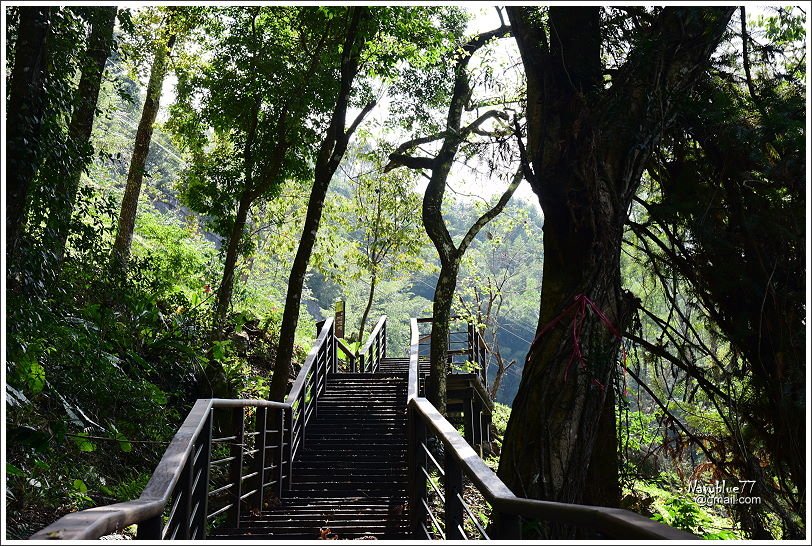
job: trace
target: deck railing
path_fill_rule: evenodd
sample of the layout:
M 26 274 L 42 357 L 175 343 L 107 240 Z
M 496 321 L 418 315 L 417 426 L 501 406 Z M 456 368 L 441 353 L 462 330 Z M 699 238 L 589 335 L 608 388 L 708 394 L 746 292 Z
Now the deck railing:
M 386 350 L 387 316 L 381 316 L 376 325 L 370 334 L 365 344 L 359 352 L 357 356 L 359 373 L 373 373 L 378 371 L 380 362 L 386 355 Z
M 606 538 L 662 540 L 698 540 L 696 536 L 664 525 L 627 510 L 544 501 L 517 497 L 484 462 L 459 433 L 436 409 L 427 399 L 418 396 L 420 341 L 417 319 L 412 319 L 408 393 L 408 460 L 410 524 L 414 538 L 439 539 L 522 539 L 525 526 L 541 523 L 567 524 L 593 531 Z M 468 501 L 473 493 L 490 506 L 490 514 L 479 514 Z
M 474 373 L 478 375 L 483 386 L 487 385 L 488 350 L 480 331 L 474 324 L 460 317 L 451 317 L 451 323 L 449 328 L 447 357 L 448 361 L 448 373 L 452 374 L 465 373 Z M 419 353 L 421 357 L 427 358 L 430 354 L 431 342 L 431 332 L 426 332 L 419 337 Z M 430 316 L 415 319 L 418 325 L 423 324 L 430 324 L 434 321 Z
M 319 396 L 326 389 L 326 374 L 336 370 L 336 344 L 333 322 L 331 318 L 326 320 L 285 402 L 231 399 L 201 399 L 197 401 L 169 445 L 146 487 L 138 499 L 68 514 L 32 536 L 33 540 L 56 539 L 84 540 L 97 538 L 137 524 L 137 539 L 205 539 L 208 529 L 224 523 L 232 527 L 239 527 L 242 513 L 271 507 L 293 484 L 293 462 L 297 453 L 305 445 L 307 425 L 317 413 Z M 225 422 L 228 432 L 214 437 L 214 422 Z

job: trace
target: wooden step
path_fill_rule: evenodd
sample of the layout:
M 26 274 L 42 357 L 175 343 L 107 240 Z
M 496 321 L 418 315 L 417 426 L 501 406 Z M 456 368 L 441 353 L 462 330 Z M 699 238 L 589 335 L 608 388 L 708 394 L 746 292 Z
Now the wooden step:
M 208 538 L 225 540 L 246 539 L 290 540 L 319 539 L 321 529 L 328 528 L 340 538 L 352 539 L 372 536 L 378 539 L 405 539 L 409 537 L 408 513 L 406 507 L 408 477 L 407 466 L 406 404 L 408 359 L 383 359 L 379 373 L 330 374 L 326 377 L 325 391 L 317 400 L 316 412 L 304 431 L 304 444 L 297 450 L 292 469 L 292 489 L 285 493 L 279 504 L 259 514 L 245 514 L 239 528 L 216 529 Z

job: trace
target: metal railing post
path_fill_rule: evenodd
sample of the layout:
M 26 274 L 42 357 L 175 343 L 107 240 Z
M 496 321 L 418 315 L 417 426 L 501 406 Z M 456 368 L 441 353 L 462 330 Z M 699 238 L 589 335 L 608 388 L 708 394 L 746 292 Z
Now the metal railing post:
M 444 466 L 445 527 L 446 539 L 449 540 L 464 539 L 464 535 L 461 529 L 463 520 L 463 506 L 460 498 L 463 494 L 463 474 L 462 469 L 449 449 L 445 449 Z
M 200 466 L 200 475 L 199 482 L 200 496 L 196 516 L 196 526 L 200 533 L 195 533 L 195 539 L 206 539 L 206 532 L 208 508 L 209 482 L 214 413 L 214 408 L 210 408 L 208 415 L 207 420 L 202 437 L 202 441 L 205 442 L 200 456 L 202 459 Z
M 136 540 L 160 540 L 162 537 L 162 519 L 160 515 L 153 517 L 145 520 L 137 524 Z
M 181 493 L 184 497 L 178 508 L 180 512 L 178 525 L 180 530 L 179 539 L 191 539 L 191 521 L 193 498 L 194 493 L 193 489 L 194 483 L 194 445 L 184 466 L 181 479 L 184 480 Z
M 242 407 L 232 409 L 232 427 L 234 439 L 230 451 L 230 456 L 233 458 L 230 464 L 229 481 L 233 484 L 232 489 L 232 498 L 233 506 L 228 512 L 227 526 L 234 528 L 239 528 L 241 516 L 242 477 L 243 457 L 244 451 L 243 447 L 244 439 L 244 411 Z
M 275 464 L 277 465 L 278 475 L 278 481 L 276 489 L 277 498 L 281 500 L 283 496 L 284 466 L 284 454 L 285 436 L 284 432 L 285 424 L 285 410 L 281 408 L 278 410 L 279 416 L 277 423 L 278 429 L 276 443 L 277 447 L 275 459 Z
M 255 447 L 257 451 L 254 462 L 254 470 L 257 474 L 254 479 L 255 480 L 257 493 L 254 501 L 249 503 L 252 508 L 256 508 L 261 511 L 263 507 L 265 476 L 265 457 L 267 441 L 267 408 L 263 407 L 256 409 L 255 424 L 256 436 Z
M 426 498 L 426 481 L 420 469 L 426 465 L 426 455 L 422 448 L 426 438 L 426 429 L 424 424 L 410 405 L 408 409 L 408 477 L 410 517 L 410 528 L 412 535 L 416 535 L 420 529 L 420 523 L 425 519 L 425 515 L 422 500 Z
M 495 515 L 493 528 L 488 530 L 493 540 L 521 540 L 522 536 L 521 529 L 521 518 L 516 515 L 500 512 Z
M 285 428 L 285 438 L 286 440 L 284 444 L 285 447 L 283 456 L 287 456 L 285 460 L 288 466 L 287 485 L 288 490 L 292 490 L 293 478 L 293 449 L 292 445 L 293 439 L 293 410 L 291 406 L 289 411 L 285 412 L 284 416 Z

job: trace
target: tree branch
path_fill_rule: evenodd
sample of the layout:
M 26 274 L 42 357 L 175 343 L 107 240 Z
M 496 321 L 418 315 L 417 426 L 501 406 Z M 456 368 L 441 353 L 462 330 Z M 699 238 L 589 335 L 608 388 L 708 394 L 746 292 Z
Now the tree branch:
M 398 167 L 403 166 L 412 169 L 420 170 L 421 169 L 433 169 L 437 159 L 425 157 L 414 157 L 409 155 L 393 153 L 389 155 L 390 160 L 383 170 L 384 173 L 388 172 Z
M 480 217 L 469 229 L 458 247 L 458 251 L 460 254 L 464 253 L 468 246 L 482 228 L 486 225 L 502 211 L 523 179 L 523 169 L 519 168 L 513 177 L 511 183 L 494 206 Z
M 376 105 L 378 101 L 374 100 L 373 101 L 365 105 L 361 112 L 358 115 L 350 126 L 346 131 L 343 138 L 347 141 L 357 129 L 360 124 L 363 120 L 371 111 Z

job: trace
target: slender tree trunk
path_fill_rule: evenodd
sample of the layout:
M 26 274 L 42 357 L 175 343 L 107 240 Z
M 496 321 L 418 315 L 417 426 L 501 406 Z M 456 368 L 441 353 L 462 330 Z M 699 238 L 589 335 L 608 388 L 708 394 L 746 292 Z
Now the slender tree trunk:
M 431 170 L 431 176 L 424 195 L 422 206 L 422 219 L 427 234 L 437 250 L 442 265 L 436 288 L 431 336 L 431 371 L 427 383 L 427 398 L 444 414 L 446 409 L 446 379 L 449 321 L 459 263 L 466 250 L 481 229 L 502 211 L 522 179 L 522 173 L 518 172 L 498 202 L 472 225 L 456 247 L 443 219 L 442 208 L 447 179 L 460 146 L 471 133 L 478 130 L 481 123 L 490 118 L 507 119 L 507 114 L 493 110 L 487 112 L 465 127 L 461 127 L 462 116 L 471 95 L 471 91 L 467 67 L 472 54 L 492 39 L 507 35 L 510 29 L 503 25 L 496 29 L 476 35 L 462 47 L 463 55 L 456 63 L 453 92 L 449 104 L 444 132 L 429 138 L 419 138 L 402 144 L 390 157 L 390 162 L 385 171 L 401 165 L 413 168 Z M 434 140 L 442 140 L 442 145 L 434 158 L 412 157 L 403 153 L 417 146 Z
M 45 87 L 48 60 L 46 47 L 52 9 L 48 7 L 20 7 L 19 35 L 15 47 L 15 58 L 9 81 L 6 126 L 6 179 L 7 183 L 6 224 L 7 259 L 13 261 L 21 232 L 25 223 L 26 209 L 32 182 L 42 156 L 40 140 L 47 97 Z
M 252 201 L 250 191 L 244 191 L 239 202 L 237 214 L 229 236 L 221 283 L 217 293 L 213 325 L 215 332 L 219 331 L 222 326 L 229 309 L 233 292 L 234 276 L 241 241 Z M 215 333 L 212 338 L 217 338 L 219 334 Z
M 426 397 L 437 409 L 442 415 L 446 413 L 447 392 L 446 377 L 448 370 L 447 359 L 451 311 L 461 256 L 455 256 L 449 261 L 443 262 L 434 293 L 430 353 L 430 373 L 426 381 Z
M 293 355 L 294 338 L 298 322 L 302 291 L 309 261 L 317 236 L 325 199 L 332 173 L 322 173 L 315 180 L 309 199 L 305 222 L 301 238 L 288 280 L 288 288 L 280 331 L 280 339 L 276 357 L 276 362 L 269 394 L 270 400 L 282 400 L 287 391 L 287 387 L 291 374 L 291 363 Z
M 113 252 L 114 259 L 124 270 L 129 259 L 140 193 L 155 120 L 159 109 L 163 83 L 167 68 L 169 56 L 176 39 L 175 35 L 171 35 L 165 45 L 161 40 L 156 46 L 155 54 L 146 93 L 146 97 L 136 135 L 134 148 L 128 173 L 125 191 L 122 202 L 117 231 Z
M 626 213 L 641 178 L 644 162 L 656 146 L 663 127 L 670 119 L 672 105 L 660 100 L 686 91 L 706 67 L 732 13 L 732 8 L 665 8 L 653 25 L 643 45 L 629 53 L 627 63 L 618 71 L 609 90 L 603 86 L 600 56 L 601 44 L 599 7 L 553 7 L 549 9 L 550 36 L 530 8 L 508 7 L 508 12 L 528 78 L 528 139 L 526 171 L 545 214 L 544 236 L 545 260 L 542 279 L 542 298 L 537 335 L 529 352 L 505 437 L 498 475 L 519 495 L 572 503 L 583 502 L 594 450 L 600 439 L 601 421 L 619 350 L 618 332 L 631 305 L 621 290 L 619 259 Z M 550 525 L 549 536 L 573 536 L 573 529 Z M 601 483 L 600 489 L 610 491 L 611 485 Z M 615 451 L 601 453 L 611 459 Z
M 317 235 L 326 195 L 330 182 L 344 155 L 350 138 L 366 115 L 371 111 L 375 103 L 367 104 L 351 125 L 346 130 L 346 115 L 353 84 L 358 71 L 360 56 L 366 41 L 366 33 L 359 27 L 362 21 L 369 18 L 369 8 L 354 6 L 349 8 L 349 22 L 341 59 L 341 83 L 330 123 L 319 150 L 314 172 L 314 182 L 309 199 L 303 232 L 290 274 L 275 364 L 269 395 L 270 400 L 282 400 L 286 393 L 291 374 L 294 343 L 305 276 Z
M 365 327 L 366 322 L 368 318 L 374 299 L 375 287 L 376 289 L 377 273 L 372 273 L 369 294 L 367 303 L 360 322 L 359 329 L 359 336 L 358 338 L 359 342 L 363 343 L 363 334 Z
M 77 91 L 77 102 L 69 127 L 69 139 L 75 156 L 70 159 L 68 171 L 56 176 L 54 196 L 52 198 L 47 227 L 48 235 L 52 240 L 54 253 L 58 261 L 62 261 L 69 232 L 70 222 L 73 211 L 82 173 L 91 158 L 92 152 L 90 142 L 103 72 L 113 44 L 113 34 L 117 10 L 115 6 L 94 8 L 85 61 Z

